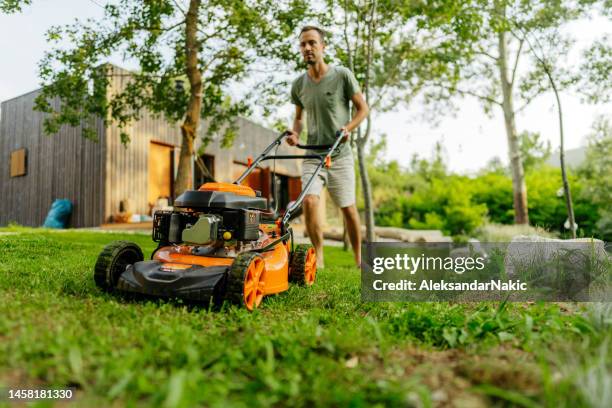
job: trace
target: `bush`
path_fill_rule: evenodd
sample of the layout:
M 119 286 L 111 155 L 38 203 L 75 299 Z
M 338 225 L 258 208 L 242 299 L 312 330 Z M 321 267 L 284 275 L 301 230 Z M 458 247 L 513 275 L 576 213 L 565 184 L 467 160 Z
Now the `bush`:
M 386 163 L 379 160 L 372 160 L 369 165 L 374 198 L 375 218 L 376 225 L 420 229 L 438 229 L 455 236 L 472 234 L 474 230 L 486 222 L 509 225 L 514 223 L 512 179 L 502 171 L 485 171 L 474 177 L 447 174 L 439 153 L 430 161 L 414 158 L 409 169 L 404 169 L 395 162 Z M 609 203 L 610 193 L 608 189 L 612 166 L 609 153 L 612 149 L 612 143 L 607 136 L 602 136 L 591 143 L 588 155 L 588 163 L 576 172 L 570 170 L 568 175 L 573 201 L 574 215 L 579 228 L 576 235 L 612 240 L 612 210 Z M 564 225 L 568 217 L 562 187 L 562 182 L 560 169 L 538 164 L 526 176 L 530 224 L 539 228 L 527 231 L 542 235 L 545 229 L 568 235 Z
M 376 225 L 384 226 L 405 227 L 408 223 L 407 214 L 408 198 L 402 194 L 395 197 L 396 198 L 391 198 L 381 202 L 376 208 L 374 212 L 375 221 Z
M 564 197 L 557 194 L 562 187 L 561 173 L 559 169 L 548 167 L 543 167 L 539 171 L 527 174 L 526 180 L 528 195 L 528 202 L 529 218 L 530 224 L 548 229 L 553 229 L 559 231 L 563 231 L 563 225 L 567 218 L 567 214 Z M 573 187 L 573 182 L 569 184 Z
M 597 222 L 594 228 L 595 234 L 601 239 L 608 242 L 612 242 L 612 211 L 606 210 L 608 211 L 600 211 L 599 215 L 601 217 Z
M 459 176 L 448 176 L 440 179 L 434 179 L 409 197 L 401 196 L 385 201 L 376 209 L 375 216 L 376 223 L 380 225 L 393 226 L 416 229 L 439 229 L 445 233 L 455 235 L 471 233 L 483 221 L 486 214 L 486 206 L 472 202 L 468 178 Z
M 487 209 L 488 218 L 500 224 L 512 224 L 514 220 L 512 181 L 507 175 L 494 172 L 483 174 L 472 180 L 473 198 L 474 202 L 485 205 Z

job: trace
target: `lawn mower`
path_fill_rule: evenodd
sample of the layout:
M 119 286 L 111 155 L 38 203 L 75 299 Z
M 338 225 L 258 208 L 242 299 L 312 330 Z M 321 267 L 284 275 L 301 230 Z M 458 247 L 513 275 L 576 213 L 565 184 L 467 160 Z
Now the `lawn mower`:
M 344 138 L 340 131 L 332 145 L 296 145 L 301 149 L 310 150 L 303 155 L 276 155 L 271 153 L 289 133 L 280 134 L 255 160 L 249 159 L 247 170 L 233 183 L 208 182 L 196 190 L 188 190 L 175 199 L 172 211 L 155 211 L 153 219 L 152 239 L 159 244 L 151 256 L 151 260 L 144 260 L 142 250 L 137 244 L 127 241 L 115 241 L 107 245 L 99 255 L 94 270 L 94 279 L 97 286 L 106 291 L 116 290 L 160 297 L 177 298 L 189 301 L 222 303 L 226 301 L 243 306 L 250 311 L 258 307 L 264 296 L 288 290 L 289 281 L 304 285 L 313 285 L 316 275 L 316 253 L 311 245 L 294 245 L 290 221 L 300 213 L 304 197 L 323 166 L 331 166 L 332 155 L 339 147 Z M 266 198 L 261 197 L 261 193 L 241 183 L 262 162 L 267 160 L 319 158 L 318 167 L 302 189 L 297 199 L 288 205 L 282 216 L 271 210 Z

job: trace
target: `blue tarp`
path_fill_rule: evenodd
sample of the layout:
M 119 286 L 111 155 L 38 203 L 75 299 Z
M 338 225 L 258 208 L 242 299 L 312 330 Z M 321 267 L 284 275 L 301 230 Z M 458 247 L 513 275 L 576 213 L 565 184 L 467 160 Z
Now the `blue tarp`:
M 56 199 L 53 203 L 44 223 L 42 227 L 51 228 L 66 228 L 68 224 L 70 216 L 72 212 L 72 204 L 70 200 L 64 199 Z

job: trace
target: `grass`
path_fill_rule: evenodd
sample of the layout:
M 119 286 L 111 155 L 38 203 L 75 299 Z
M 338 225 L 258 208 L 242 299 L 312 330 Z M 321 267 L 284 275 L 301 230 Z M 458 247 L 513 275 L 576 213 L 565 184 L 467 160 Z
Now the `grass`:
M 147 254 L 155 247 L 148 236 L 75 231 L 59 232 L 15 227 L 0 229 L 0 386 L 13 388 L 76 387 L 76 406 L 159 406 L 166 407 L 215 406 L 434 406 L 604 406 L 610 391 L 612 323 L 611 308 L 602 305 L 586 310 L 576 304 L 533 304 L 361 303 L 360 296 L 360 275 L 352 265 L 351 255 L 338 248 L 326 248 L 326 265 L 313 288 L 291 287 L 288 292 L 264 299 L 263 307 L 252 314 L 233 306 L 217 310 L 161 300 L 135 300 L 100 292 L 93 283 L 92 268 L 100 249 L 115 238 L 136 241 Z

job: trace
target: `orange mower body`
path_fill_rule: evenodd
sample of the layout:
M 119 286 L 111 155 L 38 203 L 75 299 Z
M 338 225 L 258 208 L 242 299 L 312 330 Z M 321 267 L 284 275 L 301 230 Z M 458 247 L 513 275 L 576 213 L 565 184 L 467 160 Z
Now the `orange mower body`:
M 179 207 L 171 212 L 156 212 L 154 220 L 153 239 L 160 243 L 149 260 L 144 260 L 140 249 L 136 244 L 124 241 L 116 241 L 108 245 L 99 256 L 94 275 L 97 285 L 105 289 L 114 289 L 154 296 L 181 298 L 194 301 L 212 301 L 219 303 L 225 300 L 241 305 L 252 311 L 259 306 L 264 296 L 278 293 L 288 290 L 290 281 L 305 285 L 313 285 L 316 275 L 316 257 L 313 247 L 301 245 L 294 246 L 289 232 L 283 233 L 278 219 L 262 217 L 265 212 L 256 210 L 262 201 L 251 188 L 227 183 L 207 183 L 198 190 L 202 197 L 185 197 L 191 200 L 202 199 L 203 207 L 196 207 L 194 202 L 189 202 L 190 207 L 181 206 L 181 196 L 176 200 Z M 248 237 L 233 230 L 244 223 L 252 235 Z M 187 234 L 205 218 L 204 227 L 197 233 Z M 215 201 L 219 201 L 223 207 L 215 208 Z M 247 209 L 227 207 L 243 206 Z

